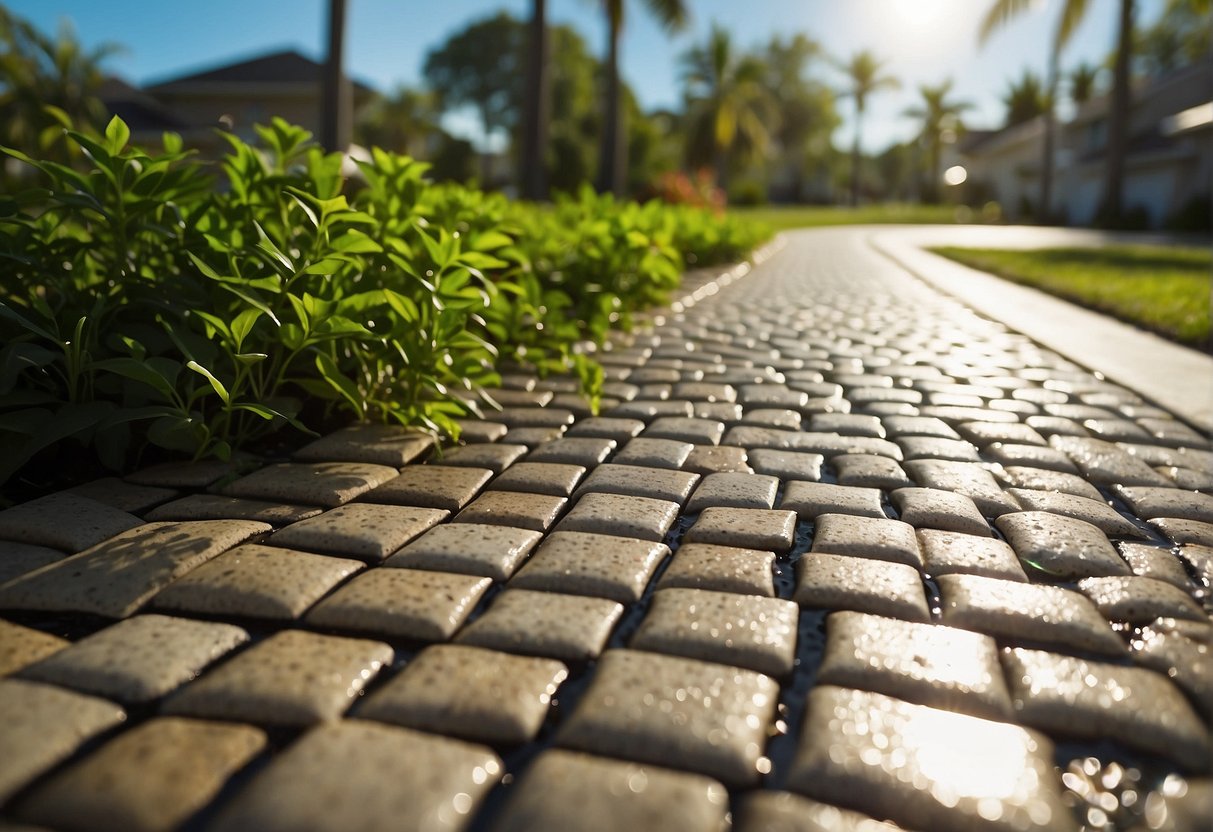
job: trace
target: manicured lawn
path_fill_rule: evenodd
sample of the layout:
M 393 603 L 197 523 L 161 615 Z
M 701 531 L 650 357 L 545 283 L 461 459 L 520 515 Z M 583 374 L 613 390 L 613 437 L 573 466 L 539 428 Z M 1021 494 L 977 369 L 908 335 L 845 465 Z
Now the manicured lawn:
M 728 208 L 728 214 L 763 222 L 776 231 L 807 227 L 861 224 L 946 224 L 978 221 L 969 210 L 964 217 L 958 217 L 956 206 L 906 204 L 893 203 L 854 208 L 842 206 L 769 206 Z
M 1036 288 L 1115 317 L 1192 347 L 1210 347 L 1210 311 L 1213 268 L 1213 255 L 1208 248 L 1133 245 L 1095 248 L 1064 248 L 1015 251 L 945 247 L 931 250 L 970 266 Z

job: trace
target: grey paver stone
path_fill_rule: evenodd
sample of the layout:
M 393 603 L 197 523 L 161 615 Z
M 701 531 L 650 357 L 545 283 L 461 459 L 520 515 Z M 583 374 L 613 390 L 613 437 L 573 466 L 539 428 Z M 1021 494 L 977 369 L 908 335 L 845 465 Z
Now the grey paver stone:
M 284 463 L 265 467 L 232 482 L 223 489 L 226 495 L 246 498 L 331 507 L 339 506 L 397 476 L 397 469 L 389 466 L 367 463 L 341 462 L 320 462 L 316 463 Z
M 1087 577 L 1132 574 L 1128 566 L 1100 529 L 1085 521 L 1041 511 L 1030 511 L 1004 515 L 995 522 L 1021 560 L 1035 565 L 1049 574 L 1065 579 Z
M 613 440 L 620 444 L 626 443 L 630 439 L 640 434 L 645 429 L 645 423 L 638 419 L 634 419 L 603 417 L 593 417 L 580 420 L 570 427 L 566 435 L 571 438 L 576 437 L 603 438 Z
M 680 468 L 694 448 L 693 443 L 671 439 L 647 438 L 643 435 L 631 440 L 618 451 L 612 461 L 617 464 L 674 469 Z
M 556 527 L 556 531 L 583 532 L 637 538 L 652 541 L 662 541 L 674 522 L 679 512 L 679 503 L 664 500 L 615 494 L 587 493 L 582 496 Z
M 1133 576 L 1087 578 L 1079 581 L 1078 587 L 1109 620 L 1139 625 L 1146 624 L 1157 618 L 1173 618 L 1207 622 L 1208 618 L 1199 606 L 1188 593 L 1167 583 L 1150 578 Z
M 932 437 L 906 436 L 897 439 L 897 444 L 901 447 L 906 460 L 947 460 L 965 462 L 979 462 L 980 458 L 976 447 L 967 441 Z
M 1078 470 L 1064 453 L 1046 445 L 1002 443 L 995 443 L 986 447 L 983 452 L 987 458 L 1002 465 L 1044 469 L 1063 473 L 1076 474 Z
M 557 745 L 714 776 L 729 787 L 756 784 L 766 733 L 773 718 L 779 687 L 768 676 L 730 666 L 622 649 L 605 652 L 589 687 L 582 696 L 575 711 L 557 733 Z
M 901 618 L 912 621 L 927 621 L 929 616 L 922 579 L 918 571 L 909 566 L 862 558 L 819 553 L 807 555 L 799 560 L 796 567 L 797 581 L 793 600 L 803 607 L 830 609 L 848 609 Z
M 496 581 L 506 581 L 542 538 L 541 533 L 531 530 L 498 525 L 487 525 L 467 523 L 452 523 L 437 526 L 406 546 L 386 561 L 384 566 L 452 572 L 488 577 Z
M 491 415 L 494 420 L 505 424 L 511 429 L 523 427 L 543 427 L 547 428 L 568 426 L 575 421 L 574 413 L 566 409 L 555 407 L 507 407 Z
M 1089 435 L 1086 429 L 1076 422 L 1068 418 L 1046 415 L 1031 415 L 1026 418 L 1025 423 L 1051 440 L 1054 436 L 1073 437 L 1085 437 Z
M 500 388 L 485 391 L 494 401 L 502 407 L 543 407 L 551 403 L 554 396 L 553 392 L 545 390 Z
M 39 775 L 75 752 L 82 743 L 122 722 L 126 717 L 124 710 L 114 703 L 48 685 L 15 679 L 0 679 L 0 736 L 4 736 L 4 752 L 0 757 L 0 802 L 4 802 Z
M 579 436 L 577 437 L 565 437 L 545 443 L 534 449 L 527 457 L 527 461 L 550 463 L 579 465 L 589 469 L 607 460 L 615 451 L 619 443 L 610 438 Z
M 907 487 L 913 484 L 908 478 L 898 462 L 886 457 L 871 455 L 857 455 L 843 454 L 833 458 L 831 463 L 838 472 L 838 484 L 850 487 L 858 487 L 888 489 Z
M 172 714 L 273 725 L 307 725 L 340 717 L 383 666 L 392 662 L 395 653 L 391 647 L 381 642 L 324 635 L 297 630 L 285 630 L 272 635 L 185 687 L 164 702 L 161 711 Z
M 547 530 L 561 514 L 568 502 L 566 498 L 544 494 L 510 491 L 486 491 L 474 500 L 457 515 L 453 522 L 511 526 L 542 532 Z
M 1183 545 L 1192 544 L 1204 547 L 1213 547 L 1213 524 L 1200 521 L 1181 518 L 1160 518 L 1148 521 L 1149 525 L 1155 528 L 1166 538 L 1176 544 Z
M 671 588 L 656 591 L 647 615 L 629 643 L 633 648 L 734 665 L 775 676 L 785 676 L 792 671 L 799 609 L 793 602 L 778 599 L 691 588 Z
M 1006 424 L 983 422 L 974 422 L 957 425 L 957 430 L 969 441 L 984 448 L 993 444 L 1009 444 L 1045 446 L 1048 442 L 1041 434 L 1026 424 Z
M 824 456 L 816 453 L 806 453 L 759 448 L 751 450 L 747 454 L 749 463 L 756 473 L 778 477 L 782 480 L 794 480 L 812 482 L 820 480 Z
M 788 787 L 817 799 L 845 806 L 859 806 L 879 817 L 890 818 L 903 827 L 958 832 L 977 830 L 1033 830 L 1059 832 L 1076 829 L 1068 807 L 1063 803 L 1053 765 L 1053 746 L 1044 736 L 1010 724 L 903 702 L 879 693 L 822 685 L 810 692 L 800 745 L 789 775 Z M 969 739 L 959 744 L 956 737 Z
M 48 547 L 10 541 L 0 541 L 0 586 L 15 578 L 61 560 L 66 556 L 63 552 Z
M 1166 676 L 1144 668 L 1126 667 L 1016 647 L 1003 655 L 1019 720 L 1054 734 L 1096 739 L 1110 738 L 1141 750 L 1169 758 L 1195 770 L 1206 770 L 1213 751 L 1208 730 L 1180 692 L 1172 684 Z
M 493 476 L 493 471 L 487 468 L 428 464 L 407 466 L 397 476 L 363 495 L 361 499 L 368 502 L 413 506 L 451 511 L 458 511 L 473 499 Z
M 964 423 L 976 421 L 984 421 L 998 423 L 1014 423 L 1019 421 L 1015 414 L 991 408 L 970 407 L 950 405 L 925 405 L 919 409 L 922 415 L 936 417 L 952 423 Z
M 687 512 L 697 513 L 708 507 L 721 507 L 763 509 L 772 509 L 780 481 L 775 477 L 755 474 L 733 473 L 715 473 L 707 476 L 702 480 L 687 505 Z
M 1121 555 L 1129 565 L 1134 575 L 1164 581 L 1186 592 L 1192 590 L 1192 583 L 1182 563 L 1171 550 L 1148 544 L 1126 542 L 1119 545 Z
M 566 428 L 561 427 L 518 427 L 510 428 L 500 441 L 504 444 L 521 445 L 533 450 L 540 445 L 563 437 Z
M 447 510 L 360 503 L 331 509 L 316 517 L 298 522 L 275 533 L 269 540 L 270 545 L 336 555 L 361 558 L 374 563 L 380 561 L 448 516 Z
M 973 536 L 993 536 L 992 530 L 971 498 L 961 493 L 930 488 L 911 487 L 895 490 L 891 496 L 902 521 L 916 528 L 935 529 Z
M 82 612 L 113 618 L 126 618 L 166 585 L 196 567 L 253 536 L 271 530 L 267 524 L 238 520 L 217 520 L 174 523 L 150 523 L 133 529 L 81 553 L 19 578 L 0 588 L 0 608 Z
M 779 553 L 787 552 L 792 548 L 797 518 L 796 512 L 783 510 L 713 507 L 704 509 L 692 527 L 686 532 L 685 541 L 691 543 L 705 543 L 726 546 L 767 550 Z
M 625 603 L 639 602 L 647 584 L 657 567 L 670 553 L 666 544 L 640 539 L 629 539 L 611 535 L 558 531 L 550 534 L 511 581 L 510 587 L 601 597 Z
M 608 463 L 597 466 L 581 485 L 579 493 L 596 492 L 657 499 L 683 504 L 700 478 L 698 474 L 680 470 Z
M 535 739 L 559 686 L 569 676 L 566 666 L 557 660 L 521 656 L 464 645 L 436 645 L 425 649 L 397 676 L 371 694 L 356 712 L 361 717 L 485 743 L 519 744 Z
M 152 603 L 158 609 L 209 615 L 245 617 L 288 621 L 296 619 L 336 585 L 366 567 L 361 561 L 314 554 L 255 544 L 247 544 L 228 551 L 171 584 L 155 596 Z
M 680 417 L 660 417 L 651 422 L 643 433 L 642 437 L 673 440 L 702 445 L 717 445 L 724 432 L 725 426 L 722 422 L 707 419 Z
M 723 473 L 754 473 L 747 461 L 747 452 L 743 449 L 730 446 L 696 446 L 682 466 L 683 471 L 700 474 Z
M 1197 580 L 1208 586 L 1213 586 L 1213 546 L 1193 543 L 1179 546 L 1179 554 L 1191 567 L 1195 573 Z
M 1192 626 L 1192 622 L 1173 619 L 1160 619 L 1141 629 L 1140 638 L 1134 639 L 1132 657 L 1136 663 L 1149 667 L 1171 678 L 1175 684 L 1188 693 L 1192 700 L 1208 720 L 1213 714 L 1213 630 L 1207 627 Z
M 678 398 L 696 401 L 732 403 L 736 401 L 736 389 L 730 385 L 704 382 L 681 382 L 675 384 L 671 393 Z
M 498 422 L 485 421 L 473 418 L 457 420 L 460 430 L 460 440 L 469 444 L 479 444 L 497 442 L 508 432 L 507 426 Z
M 175 489 L 141 485 L 124 481 L 116 477 L 105 477 L 67 489 L 68 493 L 94 500 L 119 510 L 136 514 L 142 514 L 151 507 L 176 497 L 178 493 Z
M 151 720 L 117 737 L 92 755 L 41 785 L 20 806 L 22 818 L 57 828 L 101 832 L 160 832 L 176 828 L 215 798 L 232 774 L 249 762 L 267 744 L 264 732 L 251 726 L 168 717 Z
M 6 676 L 35 663 L 71 645 L 66 639 L 34 629 L 0 619 L 0 677 Z
M 374 424 L 358 424 L 337 431 L 306 445 L 294 454 L 295 460 L 311 462 L 362 462 L 399 468 L 422 459 L 432 451 L 436 444 L 433 436 L 396 425 Z
M 568 498 L 587 471 L 583 466 L 549 463 L 519 462 L 509 468 L 492 482 L 489 490 L 498 490 L 534 493 Z
M 1067 454 L 1089 480 L 1097 484 L 1116 485 L 1168 486 L 1166 479 L 1152 470 L 1147 464 L 1131 455 L 1111 442 L 1088 437 L 1053 435 L 1049 440 L 1051 446 Z
M 316 506 L 302 506 L 208 494 L 192 494 L 156 507 L 146 514 L 147 521 L 176 521 L 235 519 L 262 522 L 278 527 L 316 516 L 324 510 Z
M 1116 489 L 1135 514 L 1143 520 L 1162 518 L 1176 518 L 1209 523 L 1213 523 L 1213 495 L 1187 491 L 1175 488 L 1132 487 L 1124 486 Z
M 1181 489 L 1206 492 L 1213 492 L 1213 471 L 1201 471 L 1177 466 L 1165 467 L 1160 466 L 1154 469 L 1169 480 L 1173 481 L 1175 486 Z
M 878 489 L 850 487 L 835 484 L 794 481 L 787 484 L 780 505 L 781 509 L 795 511 L 801 520 L 814 520 L 821 514 L 846 514 L 885 519 L 886 515 L 881 504 L 881 493 Z
M 604 412 L 612 418 L 629 418 L 647 421 L 666 416 L 681 417 L 692 417 L 695 409 L 692 403 L 684 400 L 668 401 L 652 397 L 652 390 L 642 388 L 638 393 L 638 398 L 620 404 Z
M 763 408 L 754 408 L 746 411 L 741 420 L 741 424 L 749 425 L 766 426 L 793 431 L 800 431 L 802 424 L 802 417 L 799 412 L 787 409 Z
M 737 815 L 739 829 L 767 832 L 899 832 L 899 827 L 881 822 L 855 811 L 822 803 L 788 792 L 758 789 L 742 798 Z
M 989 636 L 935 624 L 917 623 L 844 610 L 828 616 L 825 654 L 817 676 L 817 683 L 876 691 L 911 702 L 1006 721 L 1012 717 L 1011 701 L 1002 675 L 997 644 Z
M 384 637 L 398 637 L 421 641 L 443 641 L 449 639 L 465 620 L 492 582 L 487 578 L 452 573 L 407 569 L 371 569 L 355 577 L 312 608 L 305 620 L 314 626 L 363 632 Z
M 304 829 L 320 832 L 383 829 L 409 829 L 453 832 L 466 828 L 480 804 L 505 771 L 500 760 L 489 748 L 368 721 L 352 720 L 317 726 L 272 761 L 215 819 L 208 829 L 214 832 L 239 829 L 266 832 L 293 832 Z M 390 777 L 390 788 L 384 785 L 385 774 Z
M 722 440 L 722 444 L 742 446 L 751 450 L 760 449 L 786 450 L 820 454 L 831 457 L 841 454 L 875 454 L 901 460 L 902 454 L 899 446 L 888 440 L 869 437 L 842 436 L 836 433 L 800 432 L 744 425 L 740 425 L 730 429 Z
M 913 526 L 900 521 L 844 514 L 824 514 L 817 517 L 812 547 L 813 552 L 863 557 L 908 565 L 921 570 L 923 561 Z
M 611 632 L 624 610 L 623 604 L 605 599 L 514 589 L 508 589 L 495 598 L 488 610 L 465 628 L 456 639 L 461 643 L 528 655 L 543 656 L 573 662 L 582 662 L 597 657 L 604 647 Z
M 733 403 L 718 402 L 714 403 L 695 402 L 693 406 L 692 415 L 697 418 L 706 419 L 730 425 L 737 423 L 743 418 L 743 410 L 740 405 Z
M 1125 653 L 1125 645 L 1090 601 L 1079 593 L 1060 587 L 1026 584 L 974 575 L 951 574 L 938 576 L 942 605 L 941 623 L 988 634 L 1007 640 L 1026 640 L 1107 655 L 1119 656 Z
M 1004 473 L 1012 486 L 1041 491 L 1055 491 L 1098 500 L 1104 499 L 1098 489 L 1081 477 L 1073 474 L 1047 470 L 1036 467 L 1011 466 L 1004 468 Z
M 90 498 L 66 492 L 59 492 L 16 505 L 0 512 L 0 539 L 48 547 L 71 553 L 82 551 L 142 524 L 138 517 Z
M 809 430 L 816 432 L 835 433 L 846 436 L 862 436 L 880 438 L 885 438 L 886 432 L 879 419 L 876 416 L 834 412 L 836 413 L 816 413 L 810 419 Z
M 464 445 L 445 451 L 435 459 L 435 463 L 447 466 L 489 469 L 495 474 L 499 474 L 527 453 L 529 449 L 524 445 L 500 443 L 478 443 Z M 564 461 L 562 460 L 543 460 L 547 461 Z
M 1013 549 L 1002 540 L 933 529 L 920 529 L 917 534 L 925 563 L 925 571 L 932 576 L 956 573 L 978 575 L 1012 581 L 1027 582 L 1027 578 Z
M 939 418 L 916 415 L 908 416 L 893 416 L 885 418 L 882 423 L 891 437 L 897 438 L 907 436 L 933 436 L 954 439 L 961 438 L 952 427 Z
M 213 460 L 185 461 L 176 461 L 157 464 L 139 470 L 125 476 L 125 481 L 148 486 L 174 488 L 204 488 L 222 479 L 239 473 L 259 464 L 255 458 L 234 454 L 230 461 Z
M 773 597 L 775 593 L 772 571 L 775 556 L 774 552 L 698 543 L 686 543 L 680 547 L 658 583 L 658 589 L 682 587 Z
M 610 832 L 623 829 L 646 830 L 678 829 L 684 832 L 719 832 L 727 827 L 728 796 L 723 784 L 704 776 L 557 749 L 543 752 L 530 766 L 494 824 L 494 832 L 532 832 L 536 830 L 567 830 L 571 832 Z
M 994 517 L 1017 510 L 1017 505 L 1003 493 L 994 477 L 980 465 L 973 463 L 921 459 L 906 462 L 904 467 L 909 475 L 921 486 L 960 493 L 971 498 L 983 515 Z
M 1141 539 L 1146 536 L 1143 532 L 1104 501 L 1069 494 L 1025 489 L 1010 489 L 1009 492 L 1025 511 L 1041 511 L 1082 520 L 1097 527 L 1109 537 Z

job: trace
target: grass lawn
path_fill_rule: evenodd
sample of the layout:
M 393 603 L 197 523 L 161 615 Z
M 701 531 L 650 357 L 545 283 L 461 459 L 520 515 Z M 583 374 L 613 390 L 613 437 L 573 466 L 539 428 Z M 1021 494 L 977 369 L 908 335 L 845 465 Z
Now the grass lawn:
M 931 250 L 965 264 L 1044 291 L 1152 331 L 1180 343 L 1204 349 L 1213 345 L 1210 335 L 1210 313 L 1213 266 L 1213 254 L 1206 248 L 1135 245 L 1092 248 L 1061 248 L 1018 251 L 945 247 Z
M 979 221 L 969 209 L 958 210 L 957 206 L 890 203 L 853 208 L 842 206 L 781 206 L 729 207 L 728 214 L 765 223 L 776 231 L 807 227 L 861 224 L 947 224 Z

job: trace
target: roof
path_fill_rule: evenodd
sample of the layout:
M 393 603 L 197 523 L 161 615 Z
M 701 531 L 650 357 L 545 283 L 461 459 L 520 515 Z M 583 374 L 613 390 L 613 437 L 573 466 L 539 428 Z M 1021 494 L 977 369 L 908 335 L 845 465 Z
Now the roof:
M 181 76 L 170 78 L 150 85 L 146 88 L 152 92 L 162 91 L 239 86 L 288 85 L 313 86 L 322 82 L 323 65 L 294 50 L 283 50 Z M 373 88 L 354 80 L 353 85 L 356 93 L 362 95 L 374 92 Z
M 103 82 L 98 92 L 98 97 L 109 114 L 119 116 L 133 132 L 157 132 L 170 131 L 179 132 L 188 128 L 187 122 L 161 104 L 145 92 L 116 77 L 111 76 Z

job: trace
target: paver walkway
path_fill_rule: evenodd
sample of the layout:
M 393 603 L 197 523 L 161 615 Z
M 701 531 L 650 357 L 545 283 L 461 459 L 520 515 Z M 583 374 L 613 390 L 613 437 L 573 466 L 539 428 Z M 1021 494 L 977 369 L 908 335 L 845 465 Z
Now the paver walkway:
M 1207 829 L 1213 812 L 1210 583 L 1213 578 L 1213 450 L 1206 438 L 1171 413 L 937 292 L 870 246 L 863 231 L 795 233 L 761 265 L 689 285 L 688 296 L 601 356 L 609 378 L 602 416 L 593 417 L 569 380 L 507 376 L 496 421 L 468 423 L 462 447 L 438 453 L 427 440 L 382 427 L 345 430 L 253 472 L 222 465 L 161 466 L 0 511 L 0 827 L 87 830 L 433 830 L 794 830 L 899 828 L 925 830 Z

